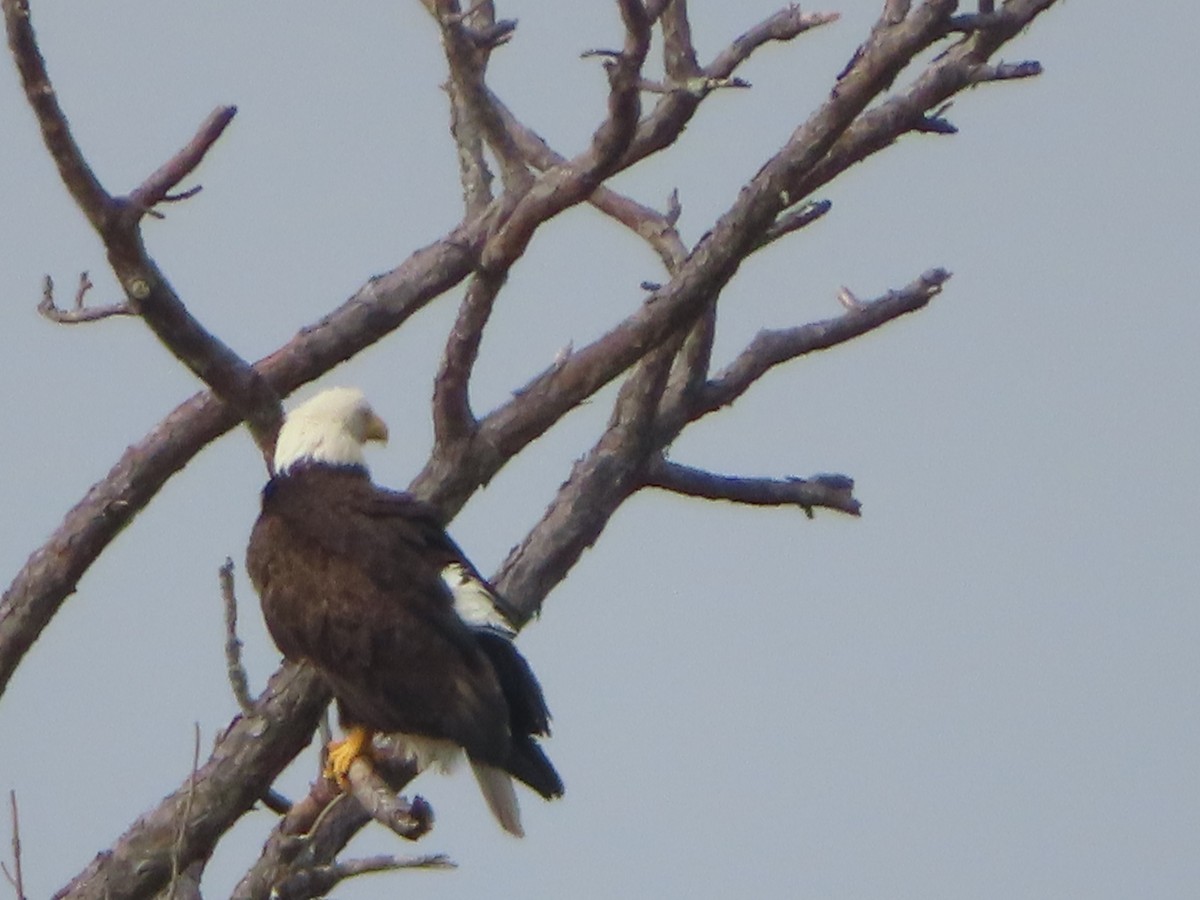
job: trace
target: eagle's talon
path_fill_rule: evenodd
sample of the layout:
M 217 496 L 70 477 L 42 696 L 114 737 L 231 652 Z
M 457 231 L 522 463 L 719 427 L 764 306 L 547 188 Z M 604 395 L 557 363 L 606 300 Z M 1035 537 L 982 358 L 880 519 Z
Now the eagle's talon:
M 348 773 L 354 761 L 361 756 L 370 756 L 371 748 L 372 732 L 364 728 L 356 726 L 349 730 L 344 740 L 332 742 L 327 746 L 327 755 L 323 775 L 343 789 L 347 788 L 349 784 Z

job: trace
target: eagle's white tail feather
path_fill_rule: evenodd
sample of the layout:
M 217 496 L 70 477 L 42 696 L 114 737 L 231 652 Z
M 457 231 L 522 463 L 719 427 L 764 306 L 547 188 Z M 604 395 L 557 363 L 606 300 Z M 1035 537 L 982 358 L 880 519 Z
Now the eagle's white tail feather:
M 486 802 L 492 813 L 504 829 L 516 837 L 524 837 L 516 794 L 511 776 L 503 770 L 472 760 L 471 766 Z

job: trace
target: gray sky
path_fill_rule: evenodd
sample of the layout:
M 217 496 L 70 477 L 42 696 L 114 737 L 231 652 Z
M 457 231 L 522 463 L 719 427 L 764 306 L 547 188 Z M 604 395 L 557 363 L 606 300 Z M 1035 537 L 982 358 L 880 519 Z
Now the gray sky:
M 732 409 L 688 432 L 673 458 L 727 472 L 776 475 L 842 471 L 857 479 L 863 519 L 734 508 L 647 493 L 627 504 L 521 639 L 557 717 L 549 752 L 569 788 L 561 803 L 522 795 L 527 839 L 515 842 L 491 822 L 469 774 L 423 776 L 414 787 L 434 804 L 438 826 L 416 849 L 453 855 L 458 872 L 381 876 L 339 888 L 337 896 L 655 897 L 1190 898 L 1200 893 L 1200 613 L 1197 588 L 1200 284 L 1196 100 L 1185 66 L 1200 22 L 1194 4 L 1168 0 L 1151 13 L 1110 0 L 1055 8 L 1005 55 L 1044 62 L 1041 79 L 970 92 L 950 111 L 960 136 L 909 138 L 831 187 L 832 215 L 743 268 L 724 299 L 718 357 L 728 360 L 758 329 L 836 316 L 839 284 L 869 298 L 941 264 L 956 275 L 930 308 L 853 344 L 773 373 Z M 237 102 L 241 113 L 199 173 L 204 192 L 146 227 L 150 248 L 194 313 L 246 357 L 259 357 L 455 222 L 460 210 L 436 32 L 417 3 L 361 3 L 332 19 L 328 3 L 39 2 L 32 9 L 53 78 L 90 161 L 109 190 L 127 191 L 182 144 L 214 105 Z M 188 773 L 197 720 L 206 750 L 236 709 L 225 679 L 216 570 L 227 555 L 241 563 L 264 472 L 247 436 L 237 432 L 196 459 L 109 549 L 29 655 L 0 703 L 0 789 L 19 791 L 27 889 L 46 897 Z M 5 583 L 119 453 L 197 387 L 135 319 L 69 329 L 36 316 L 42 275 L 52 273 L 67 297 L 80 269 L 92 271 L 97 302 L 117 299 L 100 247 L 57 180 L 10 67 L 0 65 L 0 316 L 4 478 L 0 483 L 0 566 Z M 679 186 L 686 240 L 694 241 L 824 92 L 877 13 L 878 3 L 841 3 L 842 22 L 757 56 L 743 72 L 755 89 L 712 96 L 678 148 L 620 179 L 617 186 L 654 205 Z M 483 350 L 474 402 L 486 410 L 569 343 L 583 343 L 640 302 L 639 281 L 660 277 L 652 254 L 590 210 L 575 210 L 541 233 L 515 273 Z M 580 149 L 603 112 L 604 76 L 578 52 L 619 42 L 612 3 L 559 6 L 508 0 L 499 13 L 521 20 L 514 42 L 495 57 L 492 84 L 517 112 L 564 153 Z M 441 338 L 455 311 L 450 297 L 321 383 L 363 385 L 396 437 L 370 461 L 381 483 L 406 484 L 430 448 L 427 400 Z M 451 530 L 484 571 L 491 571 L 536 519 L 607 413 L 602 399 L 575 413 L 469 504 Z M 208 896 L 222 896 L 256 855 L 274 816 L 262 810 L 246 816 L 210 865 Z M 775 6 L 692 1 L 693 22 L 704 59 Z M 250 587 L 238 572 L 247 663 L 257 686 L 277 664 Z M 315 747 L 284 777 L 283 790 L 300 794 L 316 769 Z M 409 852 L 395 837 L 373 828 L 351 852 Z

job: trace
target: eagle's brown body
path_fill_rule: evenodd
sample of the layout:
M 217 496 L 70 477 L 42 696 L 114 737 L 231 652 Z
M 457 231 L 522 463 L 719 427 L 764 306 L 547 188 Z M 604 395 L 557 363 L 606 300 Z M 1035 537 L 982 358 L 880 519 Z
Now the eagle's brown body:
M 259 593 L 268 630 L 286 658 L 315 665 L 332 686 L 343 726 L 448 741 L 464 749 L 471 761 L 506 771 L 548 798 L 562 794 L 562 782 L 535 739 L 548 732 L 548 715 L 539 684 L 506 635 L 465 622 L 455 610 L 454 598 L 442 575 L 448 564 L 471 567 L 429 508 L 410 496 L 376 487 L 362 466 L 304 462 L 273 478 L 264 489 L 261 515 L 253 529 L 247 559 L 249 574 Z

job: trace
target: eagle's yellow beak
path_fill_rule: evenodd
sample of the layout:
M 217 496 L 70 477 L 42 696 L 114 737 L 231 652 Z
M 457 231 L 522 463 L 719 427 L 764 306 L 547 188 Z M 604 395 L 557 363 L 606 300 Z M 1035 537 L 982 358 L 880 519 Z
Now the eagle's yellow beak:
M 386 444 L 388 440 L 388 430 L 387 426 L 381 418 L 373 412 L 370 412 L 366 418 L 363 436 L 364 443 L 370 441 L 377 441 L 381 443 Z

